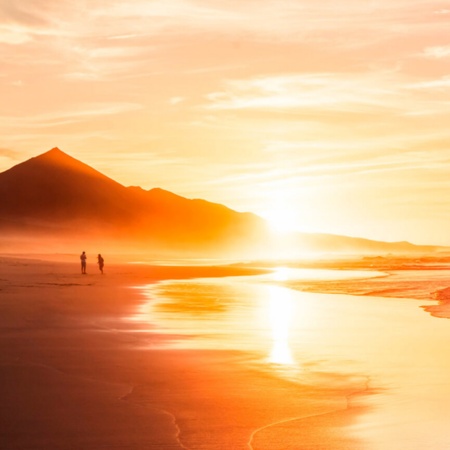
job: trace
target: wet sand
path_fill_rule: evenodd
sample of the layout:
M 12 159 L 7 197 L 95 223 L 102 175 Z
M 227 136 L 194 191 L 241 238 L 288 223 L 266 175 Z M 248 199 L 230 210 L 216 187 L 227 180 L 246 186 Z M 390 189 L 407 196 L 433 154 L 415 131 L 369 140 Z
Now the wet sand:
M 163 344 L 176 337 L 158 333 L 147 323 L 128 320 L 145 300 L 141 291 L 132 287 L 154 283 L 158 280 L 252 274 L 253 270 L 234 267 L 156 267 L 136 265 L 106 265 L 103 277 L 93 263 L 88 264 L 88 275 L 80 275 L 78 263 L 1 258 L 0 287 L 0 379 L 2 401 L 0 447 L 7 449 L 133 449 L 277 450 L 282 448 L 303 449 L 361 449 L 361 443 L 345 432 L 365 408 L 363 399 L 372 393 L 365 378 L 328 372 L 325 377 L 316 376 L 303 385 L 242 364 L 243 352 L 227 350 L 176 349 Z
M 345 448 L 364 450 L 421 450 L 425 448 L 448 448 L 450 443 L 447 430 L 450 411 L 450 328 L 448 321 L 438 319 L 423 311 L 436 305 L 426 294 L 430 287 L 447 282 L 446 270 L 416 269 L 391 273 L 389 277 L 379 272 L 313 270 L 280 268 L 271 274 L 248 277 L 178 281 L 167 281 L 147 287 L 150 303 L 140 312 L 159 324 L 160 330 L 177 331 L 184 335 L 184 339 L 174 340 L 173 344 L 182 348 L 211 348 L 242 349 L 242 364 L 292 382 L 300 389 L 314 386 L 331 405 L 336 401 L 331 411 L 270 422 L 258 429 L 252 442 L 272 448 L 341 448 L 340 439 L 345 438 Z M 326 287 L 335 290 L 337 282 L 341 288 L 358 284 L 369 292 L 381 288 L 386 297 L 367 295 L 329 294 Z M 321 283 L 321 293 L 302 292 L 301 286 Z M 413 291 L 421 301 L 399 296 L 402 288 L 406 297 Z M 341 386 L 341 403 L 338 407 L 337 385 Z M 330 418 L 341 421 L 338 427 Z M 293 385 L 286 395 L 296 391 Z M 331 388 L 326 399 L 325 388 Z

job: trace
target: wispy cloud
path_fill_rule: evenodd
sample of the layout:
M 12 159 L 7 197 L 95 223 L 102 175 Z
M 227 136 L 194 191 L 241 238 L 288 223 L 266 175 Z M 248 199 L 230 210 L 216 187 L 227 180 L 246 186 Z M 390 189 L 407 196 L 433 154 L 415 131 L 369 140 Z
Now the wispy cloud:
M 170 105 L 174 106 L 178 104 L 183 103 L 186 99 L 183 97 L 171 97 L 169 100 Z
M 450 9 L 440 9 L 435 11 L 435 14 L 440 15 L 449 15 L 450 13 Z
M 445 76 L 439 79 L 423 81 L 406 85 L 405 88 L 410 89 L 419 90 L 442 89 L 447 89 L 450 85 L 450 76 Z
M 294 109 L 300 105 L 310 106 L 314 94 L 324 94 L 317 101 L 331 108 L 339 104 L 357 112 L 368 107 L 351 93 L 350 86 L 344 86 L 346 76 L 327 80 L 327 58 L 331 55 L 363 52 L 376 46 L 417 33 L 434 35 L 445 28 L 447 15 L 435 13 L 444 10 L 441 4 L 423 0 L 390 2 L 386 0 L 366 2 L 351 0 L 342 3 L 325 0 L 318 2 L 287 0 L 281 5 L 276 1 L 229 3 L 207 0 L 168 0 L 163 2 L 106 0 L 93 0 L 88 3 L 63 0 L 43 0 L 38 4 L 32 0 L 11 0 L 0 5 L 0 57 L 8 63 L 8 71 L 18 73 L 12 78 L 24 80 L 30 67 L 69 83 L 93 83 L 103 81 L 123 81 L 144 78 L 158 72 L 188 73 L 192 76 L 212 76 L 215 71 L 251 68 L 246 54 L 237 60 L 238 51 L 231 52 L 226 44 L 221 48 L 215 61 L 210 58 L 215 53 L 214 42 L 250 42 L 260 45 L 279 46 L 261 57 L 269 64 L 271 59 L 278 59 L 277 50 L 284 51 L 282 45 L 301 45 L 307 49 L 313 60 L 322 61 L 322 86 L 307 85 L 312 80 L 284 80 L 296 90 L 303 84 L 301 95 L 299 90 L 295 96 L 276 94 L 269 95 L 267 88 L 264 96 L 237 100 L 227 96 L 217 97 L 211 106 L 223 108 L 240 103 L 241 108 L 273 107 Z M 413 49 L 401 50 L 401 46 L 392 45 L 392 50 L 383 53 L 383 59 L 400 63 Z M 371 102 L 377 101 L 374 94 L 366 91 L 378 89 L 376 80 L 367 80 L 364 88 L 359 80 L 355 88 Z M 445 53 L 446 47 L 430 47 L 427 51 L 431 57 Z M 293 53 L 291 57 L 298 66 L 303 56 Z M 341 83 L 342 88 L 340 92 L 331 88 L 333 82 Z M 367 66 L 381 64 L 375 59 L 363 63 Z M 325 50 L 328 54 L 319 56 Z
M 0 126 L 14 128 L 41 128 L 65 125 L 93 119 L 93 118 L 119 114 L 135 110 L 141 109 L 142 105 L 129 103 L 105 103 L 103 104 L 83 104 L 71 110 L 63 110 L 23 117 L 0 116 Z
M 39 27 L 47 24 L 47 20 L 45 19 L 45 15 L 47 8 L 52 2 L 47 0 L 40 3 L 39 5 L 31 0 L 20 0 L 22 1 L 13 0 L 6 2 L 1 2 L 0 7 L 0 20 L 3 22 L 10 22 L 25 25 L 31 27 Z
M 223 91 L 211 93 L 207 97 L 209 103 L 206 107 L 213 110 L 230 109 L 259 109 L 284 110 L 305 108 L 318 109 L 338 109 L 350 111 L 360 111 L 378 108 L 394 107 L 401 93 L 396 87 L 396 83 L 389 82 L 390 75 L 384 74 L 338 74 L 315 73 L 309 74 L 279 75 L 242 80 L 232 80 L 227 82 Z
M 0 43 L 12 45 L 18 45 L 26 43 L 32 40 L 31 36 L 27 29 L 16 26 L 0 25 Z
M 423 53 L 425 57 L 430 58 L 439 59 L 446 58 L 450 57 L 450 45 L 446 45 L 448 46 L 441 46 L 429 47 L 425 49 Z
M 8 160 L 19 161 L 21 158 L 22 157 L 20 152 L 16 150 L 13 150 L 9 148 L 0 148 L 0 157 L 3 158 L 7 158 Z

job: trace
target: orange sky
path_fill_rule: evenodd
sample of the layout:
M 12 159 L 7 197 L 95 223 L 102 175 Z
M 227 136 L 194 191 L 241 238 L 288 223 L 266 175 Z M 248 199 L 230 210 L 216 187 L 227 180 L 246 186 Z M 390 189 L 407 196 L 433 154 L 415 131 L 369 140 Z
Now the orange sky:
M 0 47 L 2 66 L 0 73 L 0 171 L 56 146 L 125 185 L 139 185 L 145 188 L 162 187 L 183 196 L 219 202 L 240 211 L 251 211 L 299 230 L 327 232 L 385 240 L 403 240 L 450 245 L 450 1 L 423 0 L 283 0 L 236 1 L 202 0 L 78 0 L 2 0 L 0 4 Z

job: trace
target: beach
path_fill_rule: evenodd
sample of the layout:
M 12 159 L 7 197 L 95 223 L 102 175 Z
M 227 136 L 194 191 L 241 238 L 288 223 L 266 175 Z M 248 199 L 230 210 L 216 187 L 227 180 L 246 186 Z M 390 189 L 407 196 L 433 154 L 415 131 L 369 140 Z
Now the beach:
M 356 296 L 333 294 L 312 294 L 289 288 L 289 279 L 271 278 L 272 269 L 235 266 L 158 266 L 142 264 L 106 263 L 104 276 L 91 261 L 87 275 L 81 275 L 78 262 L 3 257 L 0 279 L 0 325 L 2 408 L 0 447 L 7 449 L 220 449 L 275 450 L 284 448 L 301 449 L 415 449 L 430 441 L 438 446 L 446 443 L 436 411 L 448 402 L 447 363 L 433 366 L 447 355 L 443 345 L 430 351 L 429 346 L 446 337 L 447 321 L 430 316 L 412 299 L 368 297 L 354 304 Z M 410 432 L 413 421 L 403 416 L 405 410 L 391 407 L 409 401 L 422 401 L 413 411 L 427 409 L 422 418 L 424 427 L 415 427 L 423 437 L 418 446 L 400 440 Z M 276 294 L 277 304 L 304 305 L 302 311 L 285 310 L 276 323 L 256 317 L 265 310 L 273 318 L 276 314 L 259 306 L 270 301 L 267 292 Z M 292 326 L 290 346 L 286 354 L 287 338 L 282 331 L 290 316 L 306 318 L 302 325 Z M 198 292 L 193 298 L 210 300 L 204 310 L 180 294 L 189 288 Z M 426 379 L 433 382 L 410 397 L 411 382 L 402 384 L 407 373 L 414 384 L 424 387 Z M 404 346 L 413 343 L 418 360 L 413 367 Z M 382 418 L 397 419 L 395 430 L 379 434 L 386 426 Z M 428 326 L 438 331 L 430 342 L 422 337 Z M 376 316 L 371 325 L 357 323 L 369 314 Z M 400 329 L 382 328 L 387 321 L 400 323 Z M 392 347 L 388 357 L 379 349 Z M 433 422 L 436 426 L 426 435 L 426 430 Z M 438 400 L 434 386 L 442 395 Z M 349 323 L 341 323 L 346 315 Z

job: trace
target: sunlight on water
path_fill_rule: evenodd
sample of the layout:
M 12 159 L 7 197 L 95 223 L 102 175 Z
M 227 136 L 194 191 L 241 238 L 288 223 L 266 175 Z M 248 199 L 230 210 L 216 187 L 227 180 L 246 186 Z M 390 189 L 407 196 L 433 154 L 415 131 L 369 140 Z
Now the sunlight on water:
M 311 303 L 305 300 L 305 295 L 279 284 L 294 280 L 331 280 L 381 276 L 383 273 L 354 270 L 309 269 L 285 267 L 275 267 L 271 273 L 258 276 L 196 279 L 192 280 L 167 280 L 145 288 L 150 302 L 144 305 L 136 319 L 141 321 L 145 315 L 148 321 L 155 323 L 160 327 L 160 332 L 177 336 L 170 341 L 170 345 L 187 347 L 232 349 L 257 352 L 266 363 L 284 365 L 298 365 L 295 348 L 305 345 L 311 348 L 317 344 L 318 340 L 310 341 L 314 331 L 311 327 L 320 314 L 320 309 L 311 307 Z
M 287 281 L 287 280 L 292 278 L 292 273 L 293 269 L 291 269 L 284 267 L 280 267 L 275 269 L 272 275 L 272 278 L 276 281 Z
M 359 270 L 348 270 L 326 269 L 290 268 L 292 267 L 275 267 L 273 272 L 267 275 L 263 275 L 258 278 L 279 282 L 298 280 L 333 280 L 356 279 L 373 278 L 386 276 L 386 273 L 377 271 Z
M 149 302 L 141 312 L 141 320 L 146 320 L 156 326 L 158 331 L 167 333 L 174 346 L 186 348 L 242 351 L 239 361 L 301 385 L 321 378 L 328 387 L 330 379 L 359 380 L 360 393 L 367 391 L 366 395 L 352 397 L 351 404 L 362 402 L 368 406 L 348 430 L 365 443 L 364 450 L 395 450 L 450 449 L 450 438 L 447 433 L 450 410 L 450 322 L 431 317 L 419 307 L 424 303 L 407 299 L 353 296 L 342 294 L 316 294 L 290 289 L 282 284 L 295 279 L 300 289 L 302 280 L 364 277 L 368 279 L 381 274 L 361 271 L 330 271 L 281 268 L 263 276 L 168 281 L 146 287 Z M 424 289 L 433 275 L 428 271 L 424 276 Z M 400 281 L 404 284 L 408 274 L 402 272 Z
M 269 307 L 270 321 L 272 333 L 272 349 L 269 358 L 269 362 L 279 364 L 284 364 L 289 365 L 294 363 L 289 340 L 289 336 L 294 307 L 291 291 L 287 289 L 274 286 L 269 286 L 269 296 L 270 294 Z

